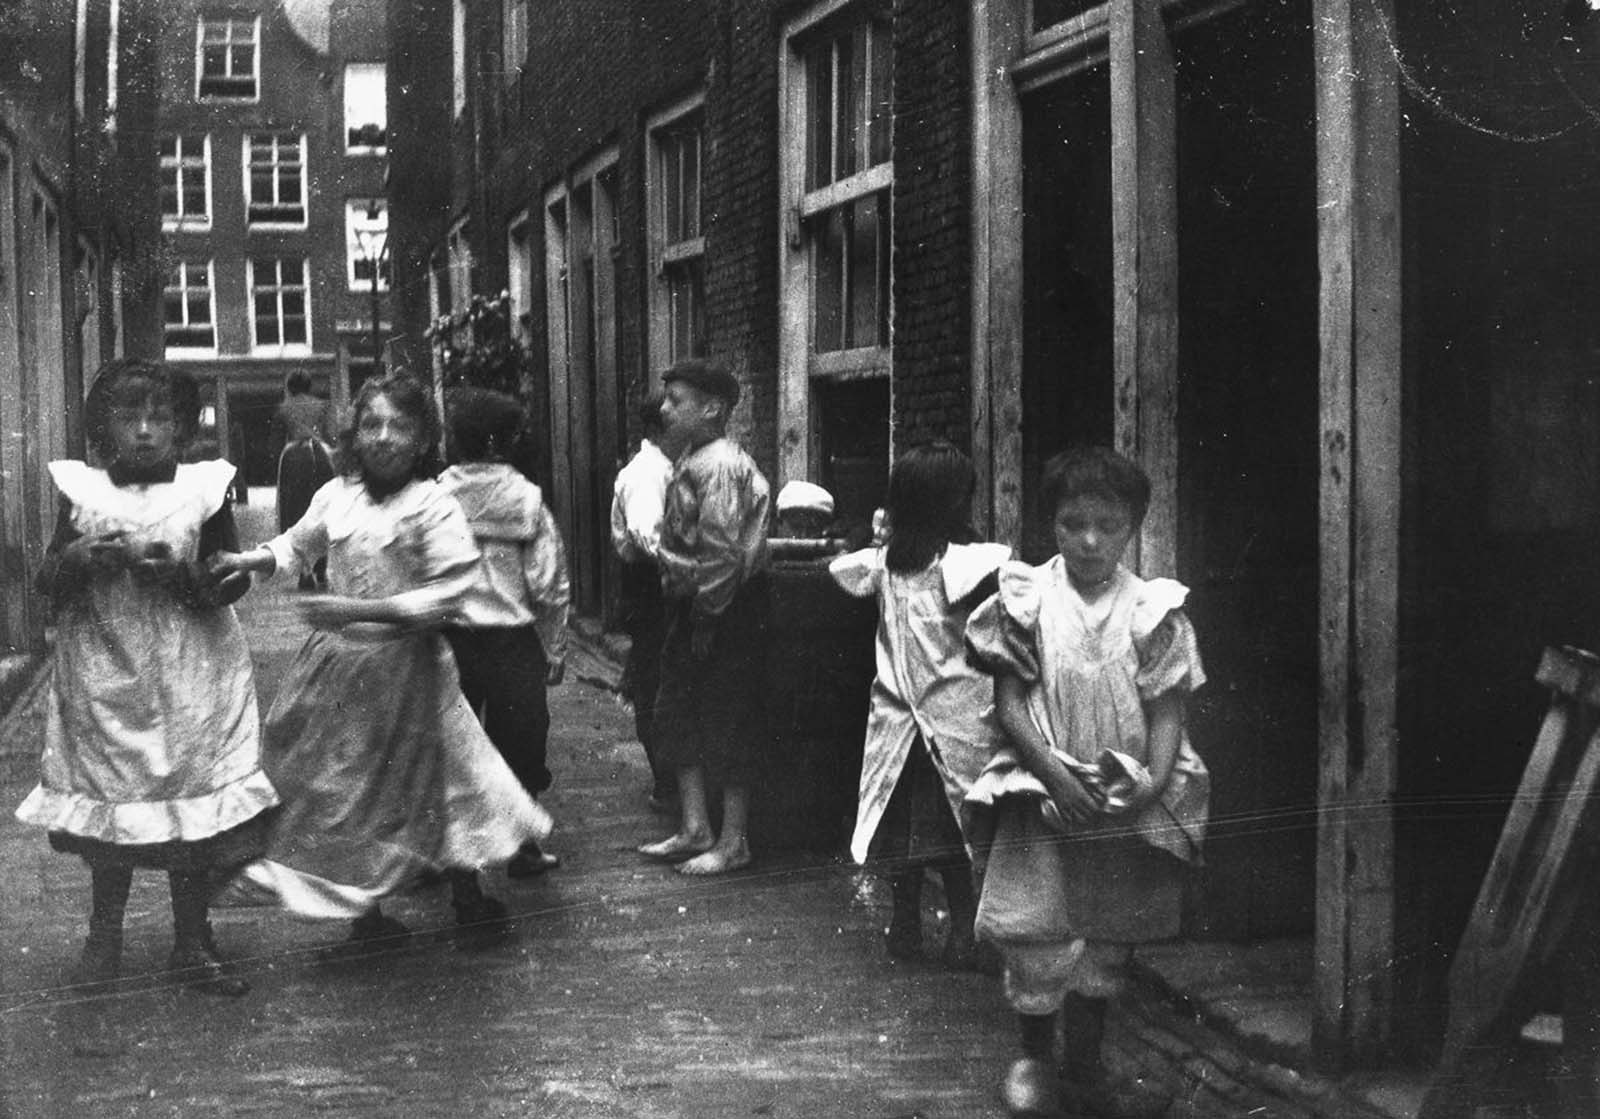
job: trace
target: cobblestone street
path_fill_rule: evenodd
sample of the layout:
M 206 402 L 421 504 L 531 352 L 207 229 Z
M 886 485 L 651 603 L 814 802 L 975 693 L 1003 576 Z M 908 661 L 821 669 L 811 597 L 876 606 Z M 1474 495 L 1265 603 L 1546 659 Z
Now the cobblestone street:
M 0 1029 L 4 1052 L 0 1113 L 11 1119 L 114 1116 L 308 1115 L 618 1117 L 800 1116 L 967 1119 L 1000 1115 L 993 1085 L 1012 1054 L 1013 1028 L 995 980 L 889 961 L 879 939 L 885 909 L 872 881 L 846 865 L 815 856 L 763 854 L 751 872 L 695 883 L 636 857 L 632 847 L 665 824 L 646 810 L 647 775 L 626 711 L 610 689 L 616 668 L 579 642 L 565 683 L 553 691 L 556 834 L 548 846 L 564 863 L 546 878 L 514 883 L 495 871 L 486 880 L 516 915 L 508 941 L 483 948 L 455 940 L 446 888 L 436 885 L 398 899 L 391 911 L 416 930 L 404 943 L 363 958 L 330 958 L 344 926 L 301 922 L 267 910 L 216 911 L 222 950 L 240 961 L 255 990 L 241 1000 L 219 1000 L 161 983 L 171 930 L 164 876 L 140 873 L 129 912 L 126 969 L 137 973 L 112 992 L 87 993 L 63 984 L 83 937 L 88 895 L 86 870 L 11 818 L 31 779 L 25 753 L 37 749 L 38 693 L 19 704 L 8 721 L 0 862 Z M 1264 1070 L 1160 1001 L 1146 997 L 1112 1024 L 1116 1061 L 1148 1071 L 1181 1092 L 1174 1114 L 1284 1116 L 1368 1114 L 1279 1070 Z M 257 655 L 259 687 L 269 698 L 302 633 L 289 592 L 269 585 L 253 592 L 241 607 Z M 937 948 L 940 916 L 931 893 L 927 913 L 930 944 Z M 257 497 L 244 520 L 269 509 Z

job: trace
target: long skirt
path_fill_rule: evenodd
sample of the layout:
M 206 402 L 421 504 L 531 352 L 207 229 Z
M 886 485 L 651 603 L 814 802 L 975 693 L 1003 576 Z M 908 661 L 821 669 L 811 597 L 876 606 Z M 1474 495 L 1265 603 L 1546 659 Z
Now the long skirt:
M 275 903 L 306 917 L 357 917 L 426 870 L 475 869 L 511 858 L 527 840 L 542 841 L 551 832 L 551 817 L 531 799 L 483 731 L 460 690 L 454 660 L 444 639 L 435 632 L 370 637 L 318 631 L 309 637 L 291 668 L 264 723 L 263 765 L 285 801 L 271 828 L 266 856 L 246 867 L 223 900 L 241 904 Z

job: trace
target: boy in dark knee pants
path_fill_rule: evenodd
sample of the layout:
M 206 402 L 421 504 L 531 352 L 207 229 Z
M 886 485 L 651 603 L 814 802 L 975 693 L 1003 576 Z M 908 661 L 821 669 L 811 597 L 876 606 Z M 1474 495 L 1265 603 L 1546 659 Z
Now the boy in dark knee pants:
M 525 419 L 521 404 L 505 394 L 470 388 L 452 391 L 447 406 L 453 465 L 440 476 L 440 484 L 455 495 L 467 516 L 483 559 L 457 626 L 445 630 L 458 664 L 462 692 L 482 722 L 485 731 L 530 795 L 536 797 L 553 783 L 546 761 L 550 719 L 545 688 L 561 683 L 564 674 L 570 590 L 562 539 L 539 488 L 507 462 Z M 530 840 L 506 866 L 510 877 L 537 876 L 559 863 Z

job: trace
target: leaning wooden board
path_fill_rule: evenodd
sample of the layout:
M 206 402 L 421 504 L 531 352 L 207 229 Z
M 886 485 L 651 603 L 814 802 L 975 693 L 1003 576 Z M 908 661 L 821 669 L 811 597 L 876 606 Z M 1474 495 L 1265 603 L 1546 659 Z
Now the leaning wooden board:
M 1530 978 L 1549 961 L 1567 931 L 1579 892 L 1593 882 L 1600 825 L 1600 658 L 1578 649 L 1546 649 L 1535 679 L 1551 690 L 1551 703 L 1452 966 L 1449 981 L 1450 1013 L 1441 1060 L 1417 1119 L 1445 1119 L 1469 1115 L 1479 1087 L 1495 1062 L 1467 1060 L 1473 1048 L 1509 1042 L 1527 1006 Z

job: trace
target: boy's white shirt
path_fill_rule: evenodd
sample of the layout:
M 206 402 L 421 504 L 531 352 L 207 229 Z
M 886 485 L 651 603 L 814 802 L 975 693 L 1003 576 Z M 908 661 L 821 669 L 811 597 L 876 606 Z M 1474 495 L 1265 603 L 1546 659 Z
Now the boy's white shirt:
M 642 438 L 639 450 L 618 473 L 615 480 L 611 516 L 611 537 L 614 549 L 624 561 L 633 562 L 657 559 L 667 491 L 673 468 L 672 460 L 651 440 Z
M 566 657 L 570 586 L 562 537 L 539 488 L 510 465 L 501 463 L 464 463 L 450 467 L 439 476 L 439 482 L 461 504 L 482 556 L 474 583 L 458 616 L 467 628 L 507 628 L 534 624 L 550 663 L 560 663 Z

